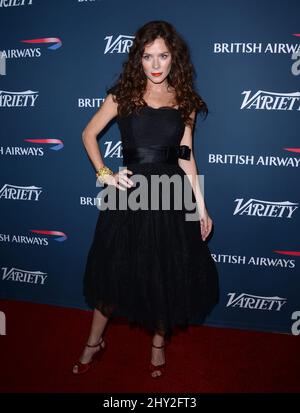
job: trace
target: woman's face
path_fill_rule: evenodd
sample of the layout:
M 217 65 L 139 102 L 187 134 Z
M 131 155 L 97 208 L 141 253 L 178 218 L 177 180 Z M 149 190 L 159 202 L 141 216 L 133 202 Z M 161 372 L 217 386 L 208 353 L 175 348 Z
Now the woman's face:
M 162 38 L 156 38 L 154 42 L 150 44 L 145 46 L 144 52 L 142 56 L 142 64 L 144 72 L 148 79 L 152 82 L 156 84 L 162 83 L 167 77 L 171 69 L 171 54 Z

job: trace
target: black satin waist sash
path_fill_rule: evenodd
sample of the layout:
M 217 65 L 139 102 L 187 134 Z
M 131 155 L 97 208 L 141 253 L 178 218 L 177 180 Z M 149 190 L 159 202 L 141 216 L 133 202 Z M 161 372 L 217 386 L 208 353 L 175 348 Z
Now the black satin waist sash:
M 123 159 L 123 166 L 128 164 L 139 163 L 163 163 L 178 164 L 178 158 L 189 160 L 190 159 L 191 149 L 186 145 L 164 146 L 166 145 L 150 145 L 146 147 L 130 147 L 122 149 Z

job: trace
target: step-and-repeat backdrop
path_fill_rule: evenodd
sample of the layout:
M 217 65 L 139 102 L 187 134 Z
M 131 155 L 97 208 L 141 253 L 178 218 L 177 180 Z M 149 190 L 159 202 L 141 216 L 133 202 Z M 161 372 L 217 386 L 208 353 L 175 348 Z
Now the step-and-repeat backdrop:
M 204 175 L 206 204 L 214 223 L 213 235 L 209 242 L 210 250 L 219 270 L 221 294 L 220 301 L 205 322 L 210 325 L 299 334 L 300 302 L 300 246 L 299 242 L 300 160 L 299 128 L 300 112 L 300 3 L 296 1 L 283 2 L 275 0 L 255 1 L 154 0 L 150 2 L 113 0 L 0 0 L 0 108 L 1 124 L 0 159 L 0 198 L 1 298 L 29 301 L 69 307 L 86 308 L 82 292 L 82 281 L 85 263 L 98 216 L 97 195 L 102 188 L 96 186 L 94 169 L 88 158 L 81 140 L 82 130 L 101 105 L 107 88 L 115 82 L 130 49 L 135 31 L 149 20 L 166 20 L 172 23 L 188 43 L 197 75 L 195 84 L 211 112 L 205 121 L 198 117 L 194 138 L 194 149 L 200 175 Z M 115 171 L 122 163 L 120 133 L 114 120 L 100 135 L 99 145 L 106 164 Z

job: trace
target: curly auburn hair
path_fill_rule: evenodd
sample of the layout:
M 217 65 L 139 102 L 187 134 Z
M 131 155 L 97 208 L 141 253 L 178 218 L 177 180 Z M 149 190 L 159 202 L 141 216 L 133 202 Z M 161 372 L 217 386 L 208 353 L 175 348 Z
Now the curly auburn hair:
M 163 38 L 171 55 L 172 60 L 171 69 L 167 78 L 168 85 L 175 89 L 175 97 L 182 117 L 184 122 L 192 127 L 194 122 L 190 115 L 193 110 L 201 112 L 206 117 L 208 113 L 208 109 L 206 104 L 193 88 L 193 78 L 195 71 L 190 59 L 189 51 L 185 41 L 178 34 L 172 25 L 165 21 L 150 21 L 140 28 L 135 34 L 135 38 L 129 52 L 127 61 L 123 63 L 123 70 L 114 86 L 107 90 L 107 93 L 112 93 L 114 101 L 118 103 L 118 115 L 123 116 L 128 115 L 134 111 L 138 112 L 140 108 L 147 105 L 143 98 L 146 89 L 147 79 L 141 63 L 145 46 L 151 43 L 157 38 Z

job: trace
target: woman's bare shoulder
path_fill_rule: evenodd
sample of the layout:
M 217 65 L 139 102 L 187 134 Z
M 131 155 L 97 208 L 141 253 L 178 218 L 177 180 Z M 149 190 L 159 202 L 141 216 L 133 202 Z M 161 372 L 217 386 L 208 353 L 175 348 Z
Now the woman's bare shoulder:
M 105 102 L 110 105 L 113 106 L 114 106 L 118 107 L 118 103 L 117 103 L 115 95 L 112 93 L 108 93 L 104 101 Z
M 116 116 L 118 112 L 118 104 L 116 100 L 115 101 L 115 97 L 112 93 L 108 93 L 104 101 L 101 106 L 101 111 L 106 113 L 113 117 L 114 116 Z
M 110 121 L 118 115 L 118 104 L 114 100 L 112 94 L 108 94 L 100 107 L 97 111 L 93 116 L 85 128 L 83 134 L 94 136 L 99 134 Z

